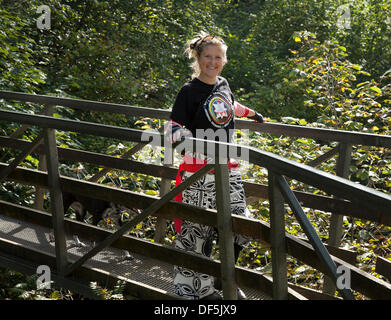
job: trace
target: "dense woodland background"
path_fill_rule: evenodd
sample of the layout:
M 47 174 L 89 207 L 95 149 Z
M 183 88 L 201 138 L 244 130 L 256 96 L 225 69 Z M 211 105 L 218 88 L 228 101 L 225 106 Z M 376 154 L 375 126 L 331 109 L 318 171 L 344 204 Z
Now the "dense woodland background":
M 0 90 L 7 90 L 126 104 L 145 107 L 170 109 L 180 87 L 191 76 L 190 63 L 184 53 L 184 44 L 202 30 L 223 37 L 228 46 L 228 63 L 223 71 L 237 99 L 265 115 L 268 121 L 390 135 L 391 117 L 391 2 L 387 0 L 324 1 L 310 0 L 207 0 L 203 1 L 157 0 L 138 1 L 134 0 L 67 0 L 0 0 Z M 378 277 L 374 270 L 376 255 L 391 258 L 391 228 L 345 217 L 342 246 L 360 253 L 358 263 L 362 269 Z M 386 149 L 355 146 L 350 170 L 350 179 L 387 193 L 391 192 L 391 151 Z M 333 147 L 311 139 L 296 139 L 251 133 L 247 144 L 303 162 L 308 162 Z M 82 113 L 57 106 L 55 116 L 143 129 L 156 128 L 163 123 L 154 119 L 137 119 L 111 114 Z M 131 145 L 65 132 L 57 132 L 58 141 L 62 146 L 119 155 Z M 101 182 L 149 194 L 158 194 L 159 180 L 152 177 L 113 171 Z M 0 278 L 0 298 L 35 298 L 43 296 L 30 290 L 26 279 L 10 270 L 4 271 Z M 320 290 L 324 275 L 289 257 L 289 280 Z M 239 264 L 270 273 L 270 249 L 254 242 L 241 256 Z M 12 183 L 3 183 L 0 187 L 1 199 L 32 206 L 34 190 Z M 63 162 L 60 173 L 86 179 L 100 169 L 86 164 Z M 308 209 L 308 215 L 322 239 L 327 240 L 329 213 Z M 51 9 L 51 27 L 48 31 L 37 28 L 37 7 L 44 4 Z M 1 109 L 38 112 L 43 106 L 0 100 Z M 263 183 L 267 181 L 267 170 L 248 166 L 243 174 L 245 180 Z M 154 220 L 147 220 L 131 233 L 149 239 L 153 238 Z M 258 219 L 268 220 L 268 203 L 260 201 L 249 207 Z M 287 232 L 302 236 L 300 227 L 288 211 Z M 145 162 L 156 156 L 156 151 L 148 149 L 133 157 Z M 9 135 L 17 126 L 13 124 L 0 123 L 1 135 Z M 23 163 L 26 167 L 37 168 L 39 158 L 33 154 Z M 49 294 L 52 299 L 72 298 L 72 293 L 55 291 Z M 335 172 L 336 158 L 322 164 L 321 170 Z M 1 150 L 1 162 L 9 161 L 15 156 L 11 150 Z M 32 140 L 37 134 L 33 127 L 24 134 L 23 139 Z M 319 193 L 319 191 L 297 184 L 294 188 Z M 171 230 L 164 241 L 171 243 L 174 235 Z

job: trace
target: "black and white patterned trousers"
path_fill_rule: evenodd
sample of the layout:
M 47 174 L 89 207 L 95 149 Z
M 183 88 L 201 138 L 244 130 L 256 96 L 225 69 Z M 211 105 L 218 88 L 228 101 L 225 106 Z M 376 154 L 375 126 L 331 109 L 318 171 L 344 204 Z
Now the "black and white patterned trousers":
M 214 238 L 216 235 L 215 228 L 187 221 L 182 221 L 181 230 L 180 234 L 177 233 L 175 239 L 175 247 L 190 252 L 200 254 L 207 257 L 211 256 Z M 177 266 L 174 266 L 174 294 L 189 299 L 200 299 L 211 294 L 215 291 L 212 276 L 193 271 L 189 269 Z M 209 173 L 201 178 L 182 193 L 182 202 L 207 209 L 216 209 L 216 202 L 215 177 L 213 173 Z M 231 210 L 232 214 L 252 217 L 246 206 L 245 194 L 240 173 L 238 169 L 230 169 L 230 188 Z M 234 234 L 234 242 L 241 246 L 245 246 L 251 239 L 242 235 Z M 193 174 L 189 172 L 184 172 L 182 181 Z

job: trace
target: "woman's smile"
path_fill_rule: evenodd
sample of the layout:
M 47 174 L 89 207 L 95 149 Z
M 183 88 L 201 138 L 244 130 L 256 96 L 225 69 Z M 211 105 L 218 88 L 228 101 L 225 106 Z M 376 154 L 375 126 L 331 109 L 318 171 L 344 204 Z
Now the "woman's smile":
M 214 84 L 218 75 L 220 74 L 225 64 L 225 59 L 224 52 L 220 46 L 214 45 L 210 45 L 205 47 L 200 56 L 199 59 L 200 74 L 198 78 L 202 81 L 210 84 Z

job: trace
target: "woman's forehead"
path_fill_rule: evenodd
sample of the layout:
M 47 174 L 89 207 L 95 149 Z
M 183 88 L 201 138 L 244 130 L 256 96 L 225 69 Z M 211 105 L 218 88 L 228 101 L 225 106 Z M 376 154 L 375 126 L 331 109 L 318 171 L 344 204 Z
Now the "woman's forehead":
M 215 44 L 210 44 L 206 46 L 202 49 L 201 55 L 209 54 L 225 56 L 225 52 L 221 45 Z

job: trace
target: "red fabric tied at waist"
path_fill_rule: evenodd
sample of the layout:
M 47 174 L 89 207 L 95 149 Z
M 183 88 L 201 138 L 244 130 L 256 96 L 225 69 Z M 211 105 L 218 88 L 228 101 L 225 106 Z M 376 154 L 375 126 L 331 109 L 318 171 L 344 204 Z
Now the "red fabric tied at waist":
M 207 164 L 207 161 L 191 157 L 185 154 L 183 158 L 184 161 L 180 164 L 176 177 L 176 187 L 182 182 L 181 175 L 182 171 L 194 173 L 201 169 L 201 168 Z M 174 217 L 174 224 L 176 233 L 181 233 L 181 226 L 182 220 Z M 228 163 L 228 169 L 237 168 L 240 164 L 235 160 L 230 160 Z M 177 202 L 182 202 L 182 192 L 173 199 Z M 214 173 L 213 169 L 210 173 Z

